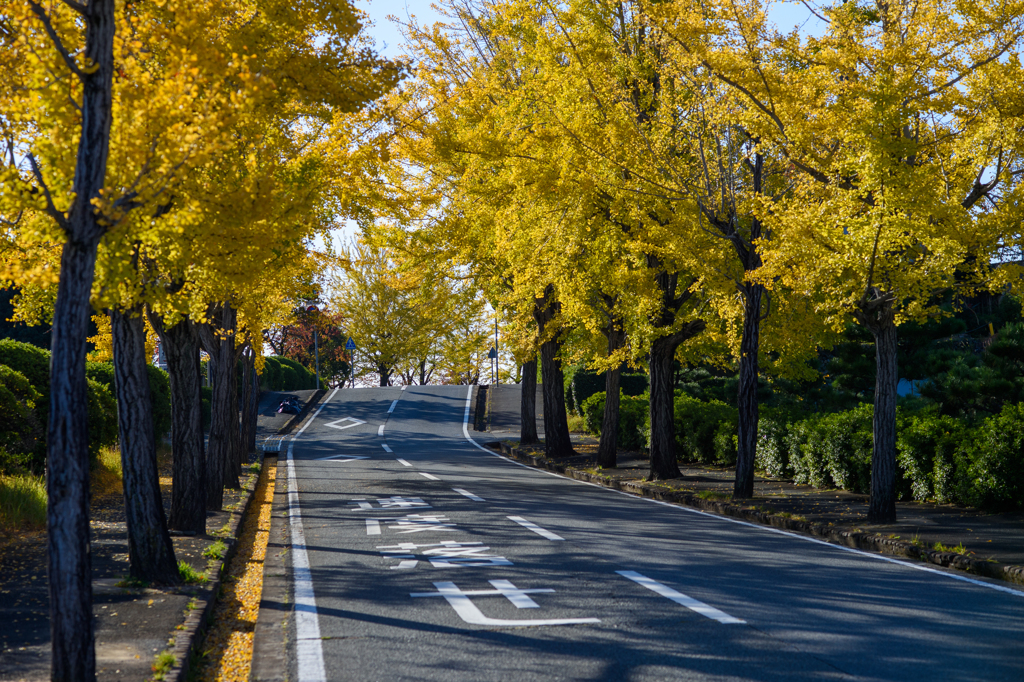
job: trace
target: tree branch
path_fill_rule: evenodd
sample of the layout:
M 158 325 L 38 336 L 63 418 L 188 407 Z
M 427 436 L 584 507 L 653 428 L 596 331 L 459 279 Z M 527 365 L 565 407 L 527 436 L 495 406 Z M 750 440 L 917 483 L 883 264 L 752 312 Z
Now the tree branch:
M 78 67 L 74 59 L 64 46 L 59 36 L 53 26 L 48 16 L 42 6 L 33 0 L 29 0 L 29 4 L 32 10 L 39 18 L 43 25 L 44 29 L 54 45 L 55 48 L 61 56 L 71 72 L 80 78 L 84 80 L 85 75 Z
M 68 232 L 69 228 L 66 218 L 63 213 L 58 210 L 54 204 L 50 191 L 46 184 L 33 153 L 28 153 L 27 157 L 30 163 L 33 173 L 40 187 L 36 192 L 41 192 L 46 202 L 45 212 L 56 221 L 58 225 L 63 231 Z

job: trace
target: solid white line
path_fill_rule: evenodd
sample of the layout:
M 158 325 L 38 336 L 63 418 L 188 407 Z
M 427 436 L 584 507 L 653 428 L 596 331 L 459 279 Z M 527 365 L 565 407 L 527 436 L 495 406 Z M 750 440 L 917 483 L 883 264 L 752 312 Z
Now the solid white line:
M 731 616 L 715 608 L 677 591 L 665 585 L 634 571 L 615 571 L 620 575 L 629 579 L 656 593 L 692 610 L 706 617 L 724 624 L 741 624 L 745 621 Z
M 428 479 L 437 481 L 441 479 L 438 478 L 428 473 L 422 472 L 417 472 L 421 475 Z
M 381 528 L 378 519 L 365 519 L 366 525 L 366 535 L 381 535 Z
M 832 543 L 815 538 L 775 528 L 715 514 L 663 501 L 643 497 L 629 492 L 611 489 L 598 484 L 580 480 L 523 464 L 482 446 L 471 437 L 468 431 L 468 422 L 470 411 L 473 385 L 469 385 L 464 413 L 463 434 L 467 441 L 479 450 L 513 465 L 575 483 L 593 487 L 612 493 L 616 493 L 641 501 L 665 506 L 675 510 L 695 514 L 725 522 L 746 526 L 761 531 L 769 532 L 855 554 L 942 576 L 981 587 L 1013 595 L 1019 597 L 1024 597 L 1024 591 L 993 583 L 986 582 L 955 573 L 942 571 L 923 564 L 906 561 L 882 554 L 873 553 Z
M 393 452 L 391 448 L 386 444 L 382 444 L 382 448 L 388 453 L 392 453 Z
M 398 398 L 391 403 L 391 404 L 388 410 L 387 411 L 388 414 L 391 414 L 394 410 L 398 402 Z
M 410 463 L 403 459 L 400 458 L 396 460 L 404 466 L 409 467 L 412 465 Z
M 385 427 L 385 425 L 383 424 L 379 426 L 378 432 L 378 436 L 383 436 Z
M 293 452 L 294 442 L 315 419 L 323 408 L 338 393 L 336 389 L 289 442 L 287 453 L 288 502 L 292 552 L 292 563 L 294 579 L 294 602 L 296 638 L 297 673 L 300 682 L 325 682 L 326 678 L 315 599 L 299 504 Z
M 519 516 L 508 516 L 507 518 L 545 538 L 554 541 L 563 541 L 564 539 L 556 534 L 545 529 Z
M 486 500 L 473 494 L 463 489 L 457 488 L 453 488 L 454 491 L 460 494 L 465 496 L 474 501 L 482 502 Z

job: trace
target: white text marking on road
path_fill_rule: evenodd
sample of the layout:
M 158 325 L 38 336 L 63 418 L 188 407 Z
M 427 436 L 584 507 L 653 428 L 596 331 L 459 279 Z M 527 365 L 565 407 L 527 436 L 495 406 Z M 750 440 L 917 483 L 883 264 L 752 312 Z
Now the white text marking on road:
M 634 571 L 615 571 L 620 575 L 634 581 L 652 591 L 692 610 L 706 617 L 724 624 L 741 624 L 745 621 L 731 616 L 719 610 Z
M 545 529 L 519 516 L 508 516 L 507 518 L 535 533 L 547 539 L 555 541 L 561 541 L 565 539 L 556 534 Z
M 436 481 L 440 480 L 439 478 L 431 474 L 423 472 L 419 472 L 420 474 L 421 475 L 430 480 L 434 480 Z
M 473 494 L 463 489 L 457 488 L 453 488 L 454 491 L 474 501 L 481 502 L 485 501 L 484 499 Z
M 411 464 L 405 460 L 398 457 L 397 461 L 402 464 L 402 465 L 407 467 L 411 467 Z
M 366 525 L 366 535 L 381 535 L 381 529 L 380 524 L 378 519 L 365 519 Z

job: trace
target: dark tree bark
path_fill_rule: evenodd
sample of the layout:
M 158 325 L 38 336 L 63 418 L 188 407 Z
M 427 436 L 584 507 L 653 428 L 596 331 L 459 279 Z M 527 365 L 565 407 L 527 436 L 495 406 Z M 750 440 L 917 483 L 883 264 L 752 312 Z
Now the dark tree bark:
M 602 468 L 615 468 L 617 464 L 617 446 L 619 427 L 621 364 L 606 372 L 605 391 L 606 395 L 601 434 L 597 456 L 597 464 Z M 621 348 L 625 340 L 625 335 L 619 326 L 619 321 L 613 318 L 606 330 L 609 357 Z
M 200 355 L 198 337 L 193 323 L 186 317 L 168 329 L 157 315 L 149 314 L 150 322 L 160 337 L 167 363 L 171 389 L 173 470 L 172 477 L 172 502 L 168 524 L 171 529 L 195 533 L 201 535 L 206 533 L 207 490 L 205 445 L 202 424 Z
M 160 492 L 152 414 L 152 402 L 146 362 L 146 333 L 140 307 L 130 311 L 112 311 L 110 315 L 114 356 L 115 384 L 118 406 L 118 419 L 126 519 L 129 543 L 129 572 L 132 578 L 163 584 L 175 584 L 180 582 L 174 550 L 169 536 Z
M 572 446 L 568 428 L 564 394 L 564 377 L 559 356 L 561 348 L 559 337 L 559 329 L 552 329 L 551 324 L 559 312 L 560 306 L 554 299 L 554 288 L 550 284 L 545 291 L 544 297 L 536 301 L 534 315 L 539 327 L 539 335 L 543 339 L 540 352 L 541 364 L 542 391 L 544 403 L 545 455 L 549 457 L 568 457 L 576 454 Z
M 522 365 L 521 402 L 521 431 L 520 444 L 526 444 L 538 443 L 539 439 L 536 424 L 536 394 L 537 372 L 537 361 L 535 358 Z
M 244 458 L 243 464 L 247 462 L 249 454 L 256 451 L 256 437 L 259 396 L 258 378 L 255 371 L 255 351 L 249 347 L 242 353 L 243 365 L 242 379 L 243 384 L 241 435 L 242 446 L 240 451 Z
M 65 215 L 54 206 L 44 186 L 38 189 L 46 200 L 45 211 L 63 230 L 66 240 L 61 253 L 61 267 L 53 317 L 50 375 L 51 379 L 50 413 L 47 434 L 47 528 L 50 630 L 51 644 L 51 678 L 54 682 L 95 680 L 94 630 L 92 608 L 89 512 L 89 467 L 87 415 L 86 342 L 92 310 L 90 304 L 97 247 L 109 223 L 96 209 L 93 201 L 100 201 L 108 163 L 112 102 L 113 47 L 115 32 L 115 0 L 94 0 L 79 7 L 86 46 L 79 58 L 66 53 L 60 44 L 55 45 L 82 84 L 81 123 L 72 191 L 75 198 Z M 48 22 L 44 6 L 33 3 L 31 9 Z M 43 177 L 33 156 L 29 158 L 38 182 Z M 76 65 L 84 63 L 96 65 L 86 72 Z
M 738 453 L 734 487 L 734 498 L 751 499 L 754 494 L 754 467 L 755 463 L 759 412 L 757 393 L 759 373 L 759 337 L 761 318 L 761 305 L 764 292 L 763 286 L 756 284 L 744 284 L 743 288 L 744 298 L 744 321 L 740 350 L 738 399 Z
M 871 331 L 875 339 L 876 361 L 876 383 L 874 399 L 872 469 L 868 518 L 869 523 L 892 523 L 896 521 L 896 418 L 898 371 L 897 359 L 898 341 L 894 307 L 894 296 L 875 287 L 870 287 L 861 301 L 855 317 Z
M 235 376 L 236 353 L 234 332 L 236 324 L 235 311 L 228 303 L 217 305 L 213 323 L 197 325 L 201 342 L 209 356 L 208 367 L 212 377 L 211 424 L 207 462 L 207 508 L 216 511 L 223 507 L 223 487 L 239 488 L 240 460 L 238 453 L 240 442 L 237 391 Z

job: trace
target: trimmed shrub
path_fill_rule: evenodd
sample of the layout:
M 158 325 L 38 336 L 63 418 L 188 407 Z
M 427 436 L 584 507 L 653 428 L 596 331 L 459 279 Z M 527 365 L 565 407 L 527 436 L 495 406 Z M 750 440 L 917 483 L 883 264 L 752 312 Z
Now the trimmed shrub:
M 286 391 L 310 389 L 316 388 L 316 379 L 315 374 L 293 359 L 280 356 L 267 356 L 265 360 L 263 373 L 260 375 L 261 385 L 269 390 L 280 391 Z
M 674 412 L 674 424 L 678 458 L 682 461 L 689 461 L 707 464 L 716 463 L 730 464 L 736 461 L 736 445 L 735 436 L 737 428 L 738 410 L 720 401 L 703 402 L 681 392 L 675 397 Z
M 95 461 L 102 447 L 115 444 L 118 438 L 117 403 L 108 386 L 87 378 L 88 403 L 87 408 L 88 417 L 89 449 L 90 459 Z
M 582 405 L 590 397 L 598 393 L 604 393 L 606 380 L 605 373 L 597 373 L 590 370 L 579 370 L 566 380 L 565 400 L 567 409 L 574 414 L 582 415 Z
M 200 390 L 201 400 L 202 424 L 203 431 L 207 431 L 212 425 L 212 387 L 206 386 L 202 386 Z
M 778 409 L 766 408 L 759 408 L 758 430 L 755 457 L 755 467 L 764 472 L 769 476 L 777 478 L 791 478 L 794 474 L 789 462 L 789 452 L 787 444 L 792 416 L 791 412 Z
M 999 511 L 1015 509 L 1024 506 L 1024 403 L 1004 406 L 1000 413 L 989 418 L 975 432 L 976 438 L 965 449 L 970 461 L 966 472 L 966 503 L 978 507 Z
M 86 374 L 87 378 L 102 384 L 106 386 L 112 395 L 116 397 L 115 376 L 115 370 L 112 362 L 86 362 Z
M 0 365 L 5 365 L 24 375 L 32 387 L 40 395 L 36 402 L 35 409 L 40 424 L 46 424 L 48 414 L 50 389 L 49 382 L 49 370 L 50 352 L 30 344 L 7 339 L 0 339 Z
M 957 472 L 963 470 L 965 462 L 962 447 L 963 443 L 972 438 L 969 428 L 961 421 L 947 415 L 939 415 L 937 409 L 931 408 L 899 420 L 897 440 L 897 463 L 905 481 L 907 496 L 919 501 L 934 500 L 944 503 L 950 503 L 964 498 L 964 482 Z
M 0 432 L 0 472 L 14 472 L 27 471 L 37 475 L 43 472 L 44 466 L 45 450 L 42 446 L 44 434 L 36 416 L 33 411 L 40 396 L 24 375 L 9 367 L 0 364 L 0 422 L 3 426 Z
M 635 397 L 642 396 L 648 393 L 649 385 L 649 380 L 647 374 L 622 374 L 620 378 L 620 390 L 623 395 Z
M 170 433 L 172 423 L 171 392 L 168 373 L 152 364 L 147 364 L 147 370 L 151 394 L 154 432 L 158 442 Z
M 617 439 L 617 447 L 626 450 L 642 450 L 648 447 L 649 434 L 648 417 L 649 401 L 647 396 L 628 396 L 620 393 L 619 425 Z M 592 395 L 585 400 L 582 405 L 584 421 L 588 431 L 599 436 L 602 430 L 605 401 L 605 394 L 601 392 Z
M 821 488 L 840 488 L 862 493 L 868 492 L 870 487 L 870 465 L 873 439 L 872 428 L 873 406 L 865 404 L 844 412 L 816 415 L 791 424 L 787 441 L 794 481 L 808 484 Z

